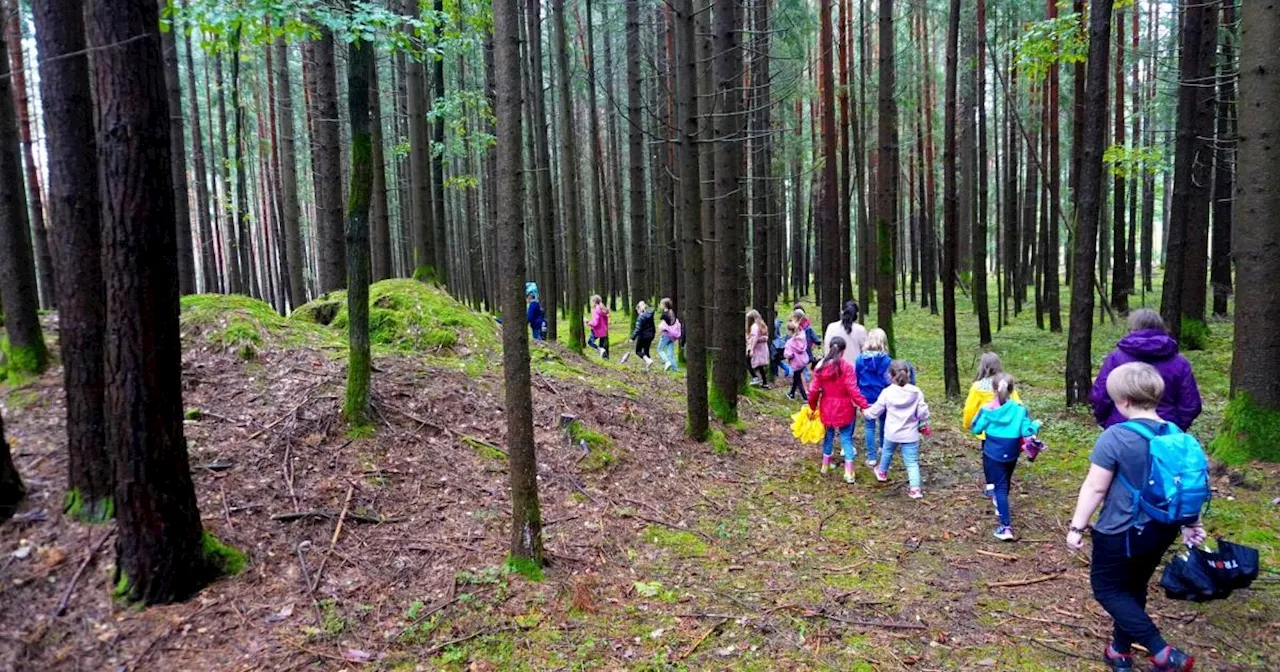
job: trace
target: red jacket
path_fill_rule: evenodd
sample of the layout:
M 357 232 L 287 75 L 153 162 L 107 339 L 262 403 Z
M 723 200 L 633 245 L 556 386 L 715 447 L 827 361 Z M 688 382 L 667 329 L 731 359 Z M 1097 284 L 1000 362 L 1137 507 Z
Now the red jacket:
M 813 382 L 809 392 L 809 407 L 820 411 L 821 419 L 824 426 L 832 428 L 840 428 L 852 424 L 856 418 L 857 409 L 866 409 L 869 405 L 861 393 L 857 384 L 857 377 L 853 367 L 841 358 L 819 367 L 815 373 Z

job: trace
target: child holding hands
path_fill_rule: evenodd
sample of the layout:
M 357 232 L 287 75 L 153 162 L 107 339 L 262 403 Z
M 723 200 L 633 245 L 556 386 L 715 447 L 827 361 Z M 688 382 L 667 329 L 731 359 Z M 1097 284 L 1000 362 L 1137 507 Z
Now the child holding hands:
M 878 481 L 887 481 L 887 470 L 895 452 L 901 452 L 903 461 L 907 469 L 909 485 L 908 494 L 913 500 L 923 498 L 919 465 L 921 425 L 929 420 L 929 410 L 922 391 L 910 382 L 911 368 L 907 361 L 897 360 L 890 365 L 888 374 L 892 383 L 881 392 L 877 401 L 864 411 L 864 416 L 871 421 L 884 416 L 883 444 L 878 465 L 875 469 L 875 475 Z

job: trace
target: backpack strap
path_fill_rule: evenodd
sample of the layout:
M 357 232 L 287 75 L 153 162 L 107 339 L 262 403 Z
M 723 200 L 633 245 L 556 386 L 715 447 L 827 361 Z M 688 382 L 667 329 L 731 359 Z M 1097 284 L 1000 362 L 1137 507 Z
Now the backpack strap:
M 1119 424 L 1123 427 L 1140 435 L 1149 442 L 1155 438 L 1156 434 L 1146 425 L 1134 420 L 1129 420 Z

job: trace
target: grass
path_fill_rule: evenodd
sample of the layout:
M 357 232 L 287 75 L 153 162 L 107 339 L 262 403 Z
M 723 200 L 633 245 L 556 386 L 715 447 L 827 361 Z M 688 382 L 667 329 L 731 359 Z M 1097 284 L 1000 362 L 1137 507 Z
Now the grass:
M 575 420 L 565 429 L 573 444 L 586 447 L 587 453 L 578 464 L 584 471 L 595 471 L 604 469 L 613 464 L 616 460 L 613 450 L 614 444 L 611 438 L 604 434 L 587 428 L 581 421 Z

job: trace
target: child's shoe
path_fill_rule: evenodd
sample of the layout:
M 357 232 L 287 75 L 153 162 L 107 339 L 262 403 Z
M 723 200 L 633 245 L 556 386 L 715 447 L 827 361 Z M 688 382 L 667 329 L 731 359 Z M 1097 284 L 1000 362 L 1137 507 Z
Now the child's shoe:
M 795 396 L 794 392 L 789 391 L 786 393 L 786 397 L 790 400 L 794 400 Z
M 1110 644 L 1104 651 L 1103 661 L 1110 669 L 1124 671 L 1133 670 L 1133 655 L 1117 653 Z
M 913 499 L 920 499 L 924 496 L 921 488 L 917 487 L 911 487 L 908 491 L 908 496 Z
M 821 471 L 820 473 L 824 475 L 830 471 L 832 458 L 824 455 L 822 459 Z
M 887 482 L 887 472 L 881 469 L 877 466 L 873 469 L 874 474 L 878 482 Z
M 873 459 L 869 459 L 867 460 L 866 461 L 866 465 L 874 469 L 878 464 L 878 460 Z
M 1164 650 L 1149 658 L 1153 672 L 1189 672 L 1193 669 L 1196 658 L 1170 646 L 1166 646 Z
M 650 360 L 646 360 L 645 365 L 645 370 L 646 372 L 650 370 L 653 362 L 650 358 Z
M 851 460 L 845 460 L 845 470 L 844 479 L 847 484 L 855 484 L 854 462 Z
M 1014 541 L 1015 536 L 1011 526 L 1001 525 L 996 528 L 993 536 L 1002 541 Z

